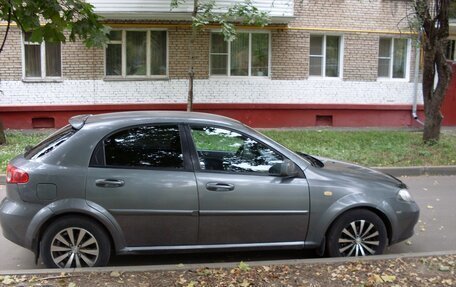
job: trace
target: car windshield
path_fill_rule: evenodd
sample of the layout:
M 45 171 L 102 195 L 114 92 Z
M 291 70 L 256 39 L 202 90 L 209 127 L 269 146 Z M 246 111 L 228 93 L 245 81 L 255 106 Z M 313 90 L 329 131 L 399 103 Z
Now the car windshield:
M 35 159 L 39 158 L 52 151 L 72 136 L 77 130 L 73 128 L 69 125 L 67 125 L 54 133 L 38 144 L 25 153 L 24 156 L 27 159 Z

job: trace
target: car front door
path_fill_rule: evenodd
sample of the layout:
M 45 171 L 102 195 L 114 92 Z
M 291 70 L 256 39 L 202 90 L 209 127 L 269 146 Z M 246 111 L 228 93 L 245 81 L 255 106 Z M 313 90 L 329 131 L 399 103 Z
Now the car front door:
M 303 175 L 291 178 L 279 176 L 281 164 L 286 158 L 278 152 L 264 144 L 239 132 L 225 128 L 213 126 L 190 126 L 189 131 L 193 140 L 194 149 L 193 156 L 196 167 L 195 171 L 199 193 L 199 233 L 198 240 L 200 244 L 253 244 L 264 245 L 277 243 L 282 244 L 302 244 L 305 239 L 308 224 L 309 210 L 309 193 L 307 181 Z
M 93 155 L 89 169 L 86 186 L 86 197 L 88 201 L 100 205 L 111 213 L 122 229 L 128 247 L 135 247 L 196 244 L 198 219 L 197 213 L 198 205 L 197 189 L 195 178 L 190 162 L 187 162 L 185 149 L 181 143 L 181 133 L 178 125 L 145 125 L 125 128 L 109 135 L 99 143 Z

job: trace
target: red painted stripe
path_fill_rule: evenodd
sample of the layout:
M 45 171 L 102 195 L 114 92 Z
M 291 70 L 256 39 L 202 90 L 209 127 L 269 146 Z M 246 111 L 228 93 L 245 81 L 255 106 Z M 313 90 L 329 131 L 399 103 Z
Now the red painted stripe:
M 223 115 L 237 119 L 244 123 L 254 127 L 270 128 L 285 127 L 298 127 L 328 125 L 339 127 L 356 127 L 379 126 L 387 127 L 412 126 L 416 124 L 411 117 L 412 105 L 389 105 L 309 104 L 252 104 L 229 103 L 225 104 L 195 104 L 193 110 Z M 49 127 L 60 127 L 66 125 L 70 117 L 80 114 L 94 114 L 119 111 L 146 110 L 185 110 L 187 104 L 180 103 L 176 104 L 140 104 L 96 105 L 37 106 L 14 106 L 0 107 L 0 116 L 5 128 L 20 129 L 25 129 Z M 423 107 L 419 106 L 418 110 L 421 118 Z

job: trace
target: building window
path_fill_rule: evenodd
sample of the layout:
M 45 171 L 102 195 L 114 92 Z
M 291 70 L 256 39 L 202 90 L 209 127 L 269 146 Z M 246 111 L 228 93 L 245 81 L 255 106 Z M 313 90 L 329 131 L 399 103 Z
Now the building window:
M 456 40 L 448 40 L 447 45 L 446 52 L 446 56 L 447 60 L 456 61 Z
M 407 63 L 409 46 L 409 42 L 407 39 L 385 38 L 380 38 L 379 43 L 378 73 L 378 78 L 390 78 L 405 79 L 407 75 Z
M 137 31 L 114 30 L 110 32 L 109 38 L 110 40 L 106 48 L 105 55 L 105 74 L 109 77 L 142 77 L 167 76 L 167 31 L 143 30 Z
M 24 50 L 24 76 L 27 78 L 54 78 L 61 77 L 61 43 L 56 43 L 44 42 L 39 43 L 30 41 L 31 33 L 24 33 Z
M 310 76 L 333 77 L 340 77 L 341 71 L 341 50 L 342 40 L 340 36 L 320 35 L 310 35 L 310 57 L 309 74 Z
M 269 76 L 269 33 L 249 32 L 239 32 L 235 40 L 230 42 L 226 42 L 222 33 L 214 32 L 211 36 L 210 67 L 210 75 L 215 76 L 219 75 L 228 76 Z

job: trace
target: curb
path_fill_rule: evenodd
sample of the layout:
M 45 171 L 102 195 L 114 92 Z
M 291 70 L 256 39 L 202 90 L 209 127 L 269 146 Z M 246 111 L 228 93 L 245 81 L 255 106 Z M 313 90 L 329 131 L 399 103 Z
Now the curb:
M 395 176 L 410 176 L 433 175 L 438 175 L 443 176 L 456 175 L 456 166 L 453 165 L 449 166 L 422 166 L 400 167 L 373 167 L 375 170 Z
M 456 166 L 422 166 L 400 167 L 373 167 L 372 169 L 385 173 L 398 177 L 403 176 L 410 176 L 433 175 L 438 175 L 443 176 L 456 175 Z M 0 173 L 0 185 L 6 185 L 6 175 Z
M 99 273 L 110 272 L 114 271 L 121 272 L 140 272 L 163 271 L 196 270 L 194 269 L 209 268 L 213 269 L 226 268 L 234 268 L 238 266 L 239 262 L 233 262 L 229 263 L 190 264 L 180 265 L 156 265 L 134 266 L 110 267 L 79 268 L 57 269 L 37 269 L 0 271 L 0 275 L 25 275 L 42 274 L 71 273 L 86 273 L 90 272 Z M 282 260 L 268 261 L 245 261 L 251 266 L 278 265 L 318 264 L 325 264 L 368 261 L 389 260 L 395 259 L 423 257 L 456 255 L 456 250 L 451 251 L 441 251 L 431 252 L 409 253 L 378 255 L 362 257 L 353 257 L 347 258 L 343 257 L 327 258 L 303 259 Z

